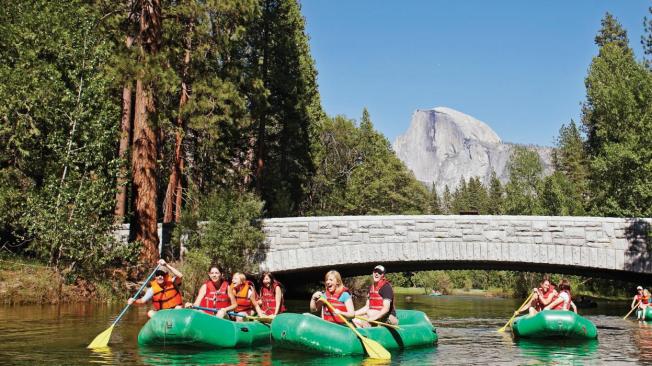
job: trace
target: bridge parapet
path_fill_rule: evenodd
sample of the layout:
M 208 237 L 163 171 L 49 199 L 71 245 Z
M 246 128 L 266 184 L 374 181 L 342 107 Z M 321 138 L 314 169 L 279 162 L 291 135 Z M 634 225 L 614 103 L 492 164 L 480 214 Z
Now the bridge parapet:
M 304 269 L 383 262 L 437 262 L 460 261 L 485 263 L 485 267 L 491 267 L 491 263 L 516 263 L 525 266 L 532 264 L 539 268 L 547 266 L 574 266 L 598 270 L 621 271 L 652 274 L 652 262 L 650 258 L 650 235 L 651 219 L 634 219 L 587 217 L 513 216 L 404 216 L 368 216 L 302 217 L 266 219 L 263 223 L 268 249 L 261 268 L 277 272 L 299 272 Z

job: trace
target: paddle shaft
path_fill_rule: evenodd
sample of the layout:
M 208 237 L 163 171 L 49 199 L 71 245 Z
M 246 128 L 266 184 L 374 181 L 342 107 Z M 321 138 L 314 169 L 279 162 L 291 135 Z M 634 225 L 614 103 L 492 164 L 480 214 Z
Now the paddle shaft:
M 157 265 L 153 271 L 152 271 L 139 289 L 133 297 L 135 299 L 149 282 L 154 275 L 157 270 L 159 269 L 160 265 Z M 121 318 L 126 312 L 130 306 L 132 304 L 128 304 L 122 311 L 114 321 L 111 326 L 113 326 L 118 323 L 118 322 Z
M 355 316 L 355 318 L 371 323 L 372 323 L 388 327 L 395 329 L 400 329 L 400 327 L 399 326 L 387 323 L 374 320 L 372 320 L 359 316 Z
M 340 318 L 354 333 L 360 340 L 368 356 L 375 359 L 382 359 L 387 360 L 391 359 L 391 354 L 379 343 L 371 339 L 365 337 L 361 335 L 350 322 L 341 314 L 337 313 Z M 335 310 L 325 297 L 322 297 L 320 300 L 328 307 L 331 313 L 335 313 Z
M 260 318 L 259 317 L 241 314 L 231 311 L 230 311 L 226 314 L 232 316 L 245 318 L 254 320 L 258 320 Z M 201 310 L 217 313 L 219 310 L 217 309 L 204 307 L 198 306 L 191 306 L 191 308 Z
M 639 301 L 623 318 L 624 319 L 626 319 L 634 310 L 638 308 L 641 303 L 641 301 Z
M 518 314 L 513 314 L 512 316 L 505 325 L 500 330 L 499 328 L 499 332 L 503 331 L 508 327 L 506 326 L 510 325 L 513 320 L 516 316 Z M 530 293 L 530 294 L 527 298 L 517 309 L 517 311 L 521 309 L 524 305 L 530 301 L 534 294 L 535 293 Z

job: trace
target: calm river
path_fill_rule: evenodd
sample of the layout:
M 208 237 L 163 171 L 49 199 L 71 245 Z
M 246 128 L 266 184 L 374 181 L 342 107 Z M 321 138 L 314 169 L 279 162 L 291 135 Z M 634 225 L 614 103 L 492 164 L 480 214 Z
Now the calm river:
M 554 342 L 514 342 L 509 331 L 502 333 L 497 332 L 522 300 L 456 296 L 431 297 L 427 296 L 398 297 L 397 304 L 399 308 L 416 309 L 426 312 L 438 330 L 439 342 L 435 347 L 393 352 L 391 365 L 453 365 L 484 364 L 525 365 L 554 364 L 558 365 L 635 364 L 652 364 L 652 326 L 622 319 L 629 305 L 622 303 L 600 303 L 595 309 L 580 309 L 580 313 L 598 325 L 599 341 L 574 343 Z M 206 350 L 144 349 L 137 346 L 136 340 L 139 329 L 145 321 L 145 308 L 132 308 L 113 331 L 109 350 L 99 353 L 84 348 L 94 337 L 109 326 L 111 319 L 119 313 L 121 306 L 76 305 L 48 306 L 0 307 L 0 365 L 77 365 L 81 364 L 160 365 L 225 365 L 229 364 L 248 365 L 356 365 L 371 362 L 360 357 L 351 358 L 329 357 L 273 349 L 269 346 L 250 350 Z M 307 301 L 288 301 L 289 309 L 298 312 L 307 311 Z

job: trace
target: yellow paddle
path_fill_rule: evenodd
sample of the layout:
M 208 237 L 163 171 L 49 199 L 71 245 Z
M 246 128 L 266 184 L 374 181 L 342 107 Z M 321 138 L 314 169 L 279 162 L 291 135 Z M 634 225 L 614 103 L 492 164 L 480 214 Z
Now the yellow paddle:
M 631 311 L 633 311 L 638 308 L 641 302 L 640 300 L 635 306 L 636 307 L 634 307 L 622 318 L 625 319 L 633 312 Z
M 378 321 L 372 320 L 359 316 L 355 316 L 355 318 L 371 323 L 395 329 L 399 329 L 401 328 L 397 325 L 395 325 Z
M 128 304 L 122 311 L 114 321 L 111 326 L 94 338 L 93 341 L 86 347 L 91 349 L 107 347 L 111 336 L 112 331 L 114 327 L 129 308 L 130 304 Z M 160 265 L 157 265 L 155 269 L 152 271 L 143 284 L 137 292 L 132 298 L 136 298 L 151 279 L 156 271 L 158 270 Z
M 511 323 L 516 316 L 517 314 L 515 313 L 502 328 L 499 329 L 498 332 L 504 332 L 505 330 Z M 521 309 L 525 304 L 529 302 L 534 294 L 535 293 L 530 293 L 530 294 L 526 300 L 524 301 L 522 305 L 517 308 L 517 310 Z
M 361 341 L 363 345 L 365 350 L 370 358 L 387 360 L 391 359 L 391 354 L 379 343 L 371 339 L 365 337 L 360 334 L 357 330 L 345 317 L 340 314 L 337 314 L 340 318 L 356 335 Z M 331 304 L 327 301 L 325 297 L 322 297 L 320 300 L 328 307 L 330 311 L 334 313 L 335 310 Z

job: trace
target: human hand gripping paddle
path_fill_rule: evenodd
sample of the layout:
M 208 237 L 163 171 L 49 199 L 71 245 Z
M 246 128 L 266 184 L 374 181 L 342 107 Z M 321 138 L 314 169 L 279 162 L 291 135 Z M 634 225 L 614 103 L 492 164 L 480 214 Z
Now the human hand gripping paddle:
M 503 327 L 498 330 L 498 332 L 504 332 L 507 327 L 511 324 L 513 320 L 516 316 L 517 315 L 516 311 L 517 311 L 523 307 L 524 305 L 530 301 L 534 294 L 535 293 L 530 293 L 530 294 L 527 299 L 523 302 L 523 304 L 519 306 L 513 315 Z
M 86 347 L 90 349 L 107 347 L 111 336 L 112 331 L 114 327 L 126 312 L 131 304 L 128 304 L 113 322 L 111 326 L 94 338 L 92 342 Z M 155 272 L 159 269 L 160 265 L 157 265 L 155 269 L 152 271 L 139 289 L 133 297 L 134 298 L 138 297 L 138 296 L 145 286 L 149 283 Z
M 638 308 L 641 302 L 640 300 L 623 318 L 624 319 L 626 319 L 634 310 Z
M 391 359 L 391 354 L 379 343 L 371 339 L 365 337 L 361 335 L 353 325 L 341 314 L 337 313 L 340 318 L 356 335 L 361 341 L 365 350 L 369 357 L 376 359 L 383 359 L 387 360 Z M 321 297 L 320 301 L 326 305 L 332 313 L 335 313 L 335 310 L 332 305 L 327 301 L 325 297 Z
M 380 325 L 391 328 L 395 329 L 399 329 L 401 328 L 397 325 L 395 325 L 387 323 L 374 320 L 372 320 L 359 316 L 355 316 L 356 319 L 359 319 L 365 321 L 369 323 Z

